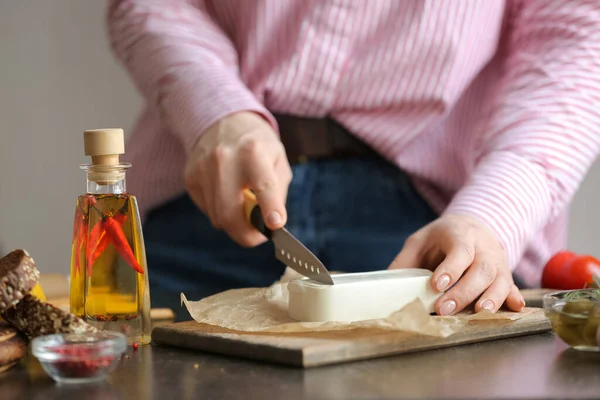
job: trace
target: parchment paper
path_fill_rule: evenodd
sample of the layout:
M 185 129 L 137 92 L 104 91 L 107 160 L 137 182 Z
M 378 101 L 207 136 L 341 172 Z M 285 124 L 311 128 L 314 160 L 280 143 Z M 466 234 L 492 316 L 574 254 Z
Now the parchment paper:
M 460 329 L 471 320 L 517 320 L 530 312 L 510 313 L 493 313 L 486 311 L 475 314 L 471 311 L 465 311 L 455 316 L 443 317 L 429 314 L 420 300 L 413 301 L 385 318 L 348 323 L 336 322 L 299 322 L 290 318 L 287 311 L 288 299 L 287 283 L 292 279 L 301 278 L 299 274 L 288 268 L 280 280 L 269 287 L 258 288 L 233 289 L 196 301 L 190 301 L 181 292 L 181 300 L 194 320 L 198 322 L 241 332 L 307 332 L 345 330 L 363 328 L 394 330 L 439 337 L 448 337 Z

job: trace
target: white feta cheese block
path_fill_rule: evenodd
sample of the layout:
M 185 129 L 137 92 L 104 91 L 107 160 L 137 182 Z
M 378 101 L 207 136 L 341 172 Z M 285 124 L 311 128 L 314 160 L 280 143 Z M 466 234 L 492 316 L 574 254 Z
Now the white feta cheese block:
M 430 283 L 432 272 L 428 270 L 414 268 L 376 271 L 372 272 L 336 274 L 332 275 L 334 285 L 326 285 L 307 278 L 298 279 L 290 281 L 287 286 L 289 294 L 289 306 L 288 313 L 291 318 L 303 322 L 324 322 L 328 321 L 345 322 L 351 322 L 384 318 L 418 298 L 422 301 L 429 313 L 433 313 L 435 300 L 442 294 L 433 290 Z

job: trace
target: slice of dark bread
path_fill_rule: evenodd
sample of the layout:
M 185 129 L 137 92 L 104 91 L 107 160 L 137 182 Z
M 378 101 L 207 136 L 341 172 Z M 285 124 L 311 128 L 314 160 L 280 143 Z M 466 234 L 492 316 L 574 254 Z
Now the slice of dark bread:
M 35 287 L 39 280 L 39 271 L 36 267 L 34 261 L 25 250 L 19 249 L 11 252 L 0 259 L 0 314 L 19 302 Z
M 96 333 L 97 329 L 83 320 L 52 305 L 41 301 L 31 295 L 26 295 L 16 306 L 9 309 L 1 315 L 3 318 L 22 332 L 26 334 L 30 337 L 60 333 L 73 333 L 77 334 Z
M 39 271 L 36 267 L 34 261 L 25 250 L 14 250 L 0 260 L 0 316 L 17 329 L 31 338 L 43 335 L 59 333 L 96 333 L 97 329 L 71 313 L 67 313 L 58 308 L 36 298 L 29 293 L 39 281 Z

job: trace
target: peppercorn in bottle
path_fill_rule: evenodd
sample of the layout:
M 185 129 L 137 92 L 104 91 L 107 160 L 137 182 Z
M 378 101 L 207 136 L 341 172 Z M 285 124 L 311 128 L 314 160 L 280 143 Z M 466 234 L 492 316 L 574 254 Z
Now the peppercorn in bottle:
M 132 165 L 119 161 L 119 155 L 124 153 L 124 135 L 122 129 L 102 129 L 84 131 L 85 154 L 91 157 L 91 163 L 80 166 L 87 174 L 87 191 L 77 198 L 73 231 L 70 279 L 70 304 L 71 312 L 101 329 L 112 330 L 126 334 L 130 343 L 146 344 L 150 342 L 151 325 L 150 314 L 150 294 L 144 243 L 137 198 L 126 191 L 126 171 Z

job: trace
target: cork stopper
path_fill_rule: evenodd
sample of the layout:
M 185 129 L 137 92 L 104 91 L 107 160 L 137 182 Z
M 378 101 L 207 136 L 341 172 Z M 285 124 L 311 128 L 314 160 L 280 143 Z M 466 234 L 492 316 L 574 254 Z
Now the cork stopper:
M 92 129 L 84 131 L 84 147 L 85 155 L 91 157 L 91 161 L 92 167 L 99 167 L 89 174 L 89 179 L 102 184 L 107 184 L 123 178 L 124 173 L 118 169 L 111 170 L 111 166 L 118 167 L 120 163 L 119 156 L 125 153 L 124 137 L 124 133 L 123 129 Z
M 94 165 L 119 165 L 119 155 L 124 153 L 124 133 L 122 129 L 95 129 L 93 130 L 86 130 L 84 133 L 84 143 L 85 155 L 91 156 L 93 166 Z

